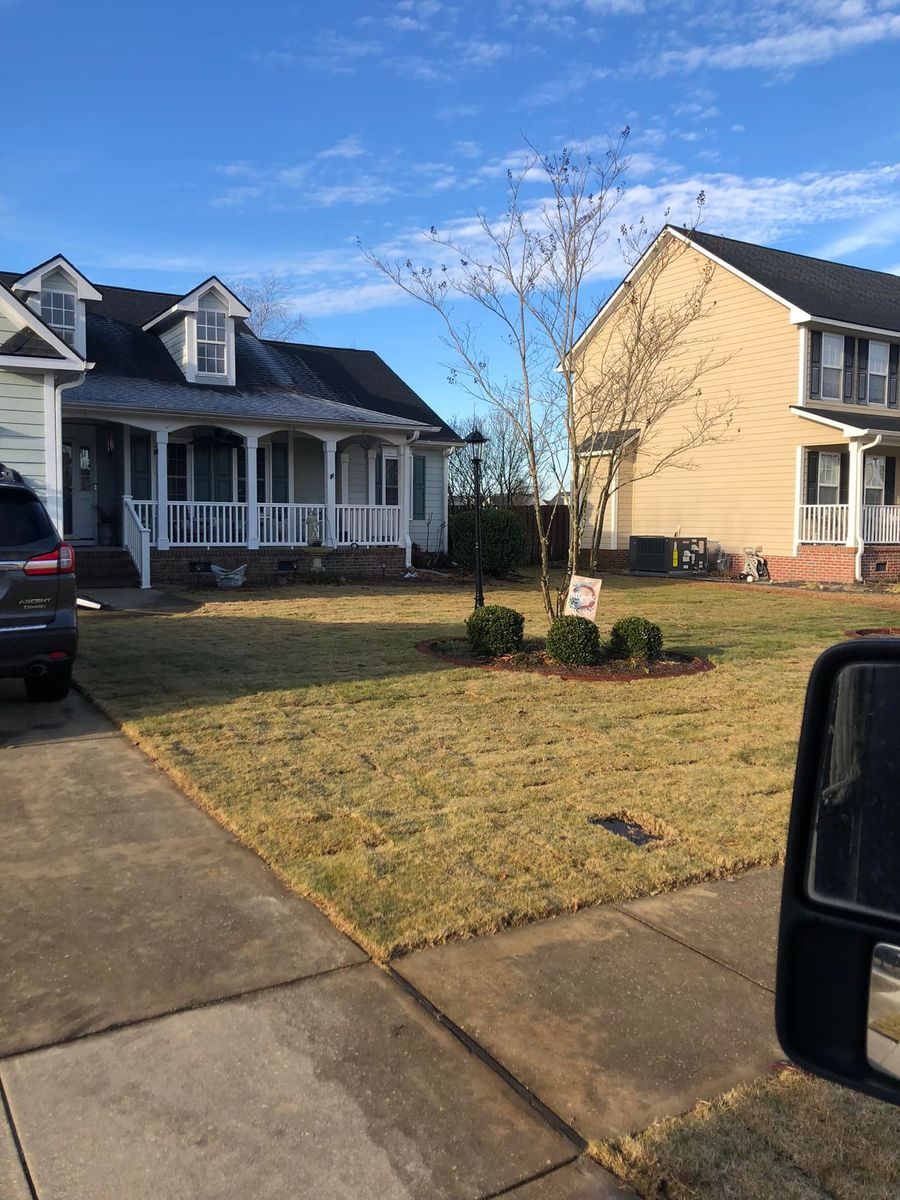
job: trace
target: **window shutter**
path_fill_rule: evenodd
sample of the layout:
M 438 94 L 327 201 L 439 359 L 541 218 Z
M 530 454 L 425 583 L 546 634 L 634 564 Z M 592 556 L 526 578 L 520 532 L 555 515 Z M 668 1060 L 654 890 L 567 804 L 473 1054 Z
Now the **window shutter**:
M 806 499 L 806 503 L 811 505 L 818 503 L 818 471 L 819 453 L 816 451 L 807 451 Z
M 234 449 L 231 445 L 217 443 L 214 447 L 214 461 L 213 500 L 230 503 L 233 499 L 233 477 L 232 473 Z
M 860 338 L 857 344 L 858 376 L 858 402 L 864 405 L 867 401 L 867 382 L 868 360 L 868 350 L 869 344 L 868 339 Z
M 891 456 L 887 456 L 885 462 L 885 482 L 884 503 L 892 506 L 895 502 L 896 464 L 896 459 Z
M 424 520 L 426 515 L 425 477 L 426 473 L 426 457 L 422 455 L 413 455 L 413 505 L 412 520 Z
M 208 501 L 212 498 L 211 481 L 211 447 L 208 441 L 194 442 L 194 498 L 200 501 Z
M 820 381 L 821 373 L 822 333 L 814 330 L 811 335 L 809 392 L 811 397 L 819 397 L 821 389 Z
M 278 503 L 288 503 L 289 490 L 288 471 L 288 447 L 286 443 L 274 442 L 272 446 L 272 501 Z
M 152 495 L 151 484 L 151 465 L 150 442 L 149 436 L 132 433 L 131 438 L 131 493 L 133 498 L 139 500 L 150 500 Z
M 853 386 L 855 353 L 856 349 L 856 341 L 855 337 L 845 336 L 844 341 L 843 399 L 844 403 L 853 403 L 854 390 Z
M 379 505 L 383 504 L 383 458 L 381 454 L 376 457 L 375 464 L 375 504 Z
M 839 503 L 843 505 L 848 503 L 849 488 L 849 453 L 841 453 L 840 460 L 839 497 Z
M 900 362 L 900 345 L 895 344 L 891 344 L 889 354 L 888 407 L 897 407 L 898 403 L 898 362 Z

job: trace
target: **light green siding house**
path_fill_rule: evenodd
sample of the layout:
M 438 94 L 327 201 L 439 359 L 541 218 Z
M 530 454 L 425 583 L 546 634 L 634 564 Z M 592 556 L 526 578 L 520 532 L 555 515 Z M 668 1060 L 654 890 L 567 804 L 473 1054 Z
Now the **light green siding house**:
M 183 582 L 213 562 L 227 566 L 247 562 L 249 577 L 262 581 L 320 566 L 347 573 L 403 571 L 411 566 L 413 543 L 433 552 L 447 546 L 447 459 L 461 439 L 375 352 L 295 344 L 258 338 L 246 323 L 251 314 L 238 297 L 214 275 L 183 296 L 93 285 L 65 258 L 58 256 L 22 275 L 0 272 L 0 462 L 20 472 L 44 497 L 61 532 L 81 549 L 79 573 L 100 553 L 115 551 L 142 584 Z

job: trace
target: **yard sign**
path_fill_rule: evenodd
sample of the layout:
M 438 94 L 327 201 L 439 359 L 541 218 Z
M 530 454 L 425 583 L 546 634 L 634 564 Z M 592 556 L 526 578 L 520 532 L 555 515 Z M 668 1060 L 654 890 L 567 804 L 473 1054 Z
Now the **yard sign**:
M 597 608 L 602 580 L 574 575 L 571 579 L 570 586 L 564 610 L 564 615 L 574 615 L 583 617 L 589 620 L 596 621 Z

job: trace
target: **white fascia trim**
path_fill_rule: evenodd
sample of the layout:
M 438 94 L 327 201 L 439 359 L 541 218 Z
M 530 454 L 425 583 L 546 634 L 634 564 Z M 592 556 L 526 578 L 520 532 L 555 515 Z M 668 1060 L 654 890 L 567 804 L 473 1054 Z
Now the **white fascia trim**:
M 352 424 L 336 419 L 318 418 L 314 421 L 305 422 L 292 419 L 273 417 L 269 419 L 253 416 L 243 417 L 193 410 L 179 412 L 94 405 L 89 402 L 81 402 L 77 409 L 67 407 L 67 417 L 79 415 L 91 418 L 105 416 L 115 421 L 134 424 L 147 418 L 155 423 L 147 428 L 183 426 L 189 422 L 201 419 L 205 423 L 213 423 L 223 428 L 238 426 L 264 433 L 281 432 L 306 433 L 321 440 L 363 435 L 375 430 L 393 433 L 408 439 L 412 428 L 412 440 L 417 439 L 419 427 L 412 427 L 410 423 L 396 424 L 383 424 L 375 422 Z M 44 368 L 52 367 L 52 360 Z M 336 435 L 335 430 L 346 431 Z M 0 357 L 0 367 L 4 363 Z M 429 427 L 433 432 L 437 427 Z
M 103 295 L 61 254 L 45 263 L 41 264 L 15 281 L 11 286 L 12 290 L 30 293 L 40 291 L 43 277 L 56 270 L 61 270 L 75 287 L 78 301 L 90 300 L 100 302 Z
M 817 325 L 822 325 L 832 328 L 897 339 L 900 335 L 900 330 L 894 330 L 867 326 L 834 319 L 808 315 L 800 312 L 796 321 L 792 316 L 792 322 L 798 324 L 802 322 L 807 322 Z
M 9 290 L 0 286 L 0 311 L 4 312 L 14 323 L 19 322 L 26 325 L 53 349 L 58 351 L 64 357 L 60 360 L 32 358 L 28 360 L 31 366 L 37 369 L 70 369 L 79 371 L 87 369 L 87 365 L 77 352 L 55 333 L 41 318 L 38 314 Z M 0 365 L 8 366 L 19 356 L 7 355 L 0 355 Z
M 868 428 L 851 425 L 837 419 L 827 418 L 803 408 L 791 406 L 790 411 L 796 415 L 808 421 L 841 431 L 842 435 L 847 438 L 863 436 L 869 433 Z M 900 422 L 898 422 L 898 433 L 900 433 Z
M 182 313 L 194 313 L 198 311 L 200 299 L 213 291 L 225 306 L 227 317 L 249 318 L 250 311 L 217 277 L 212 276 L 184 296 L 169 308 L 142 326 L 143 331 L 149 331 L 159 324 Z
M 670 231 L 674 237 L 695 249 L 710 260 L 789 310 L 790 318 L 793 323 L 799 323 L 804 320 L 812 319 L 809 314 L 798 308 L 789 301 L 744 273 L 689 237 L 673 227 Z
M 849 440 L 864 437 L 877 437 L 881 440 L 887 439 L 890 445 L 900 444 L 900 415 L 898 415 L 898 421 L 896 430 L 880 430 L 848 424 L 839 420 L 823 417 L 807 410 L 791 406 L 790 411 L 796 415 L 817 424 L 840 431 L 843 436 Z

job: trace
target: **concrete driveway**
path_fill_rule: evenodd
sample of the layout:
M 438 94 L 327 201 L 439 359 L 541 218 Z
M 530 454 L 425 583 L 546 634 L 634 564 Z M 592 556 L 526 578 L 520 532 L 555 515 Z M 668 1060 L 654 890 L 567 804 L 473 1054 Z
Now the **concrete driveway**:
M 580 1142 L 480 1054 L 471 1051 L 395 979 L 376 966 L 311 905 L 285 891 L 265 865 L 186 799 L 167 778 L 76 694 L 60 705 L 28 706 L 14 684 L 0 683 L 0 936 L 4 967 L 0 984 L 0 1195 L 6 1200 L 144 1200 L 244 1200 L 487 1197 L 509 1192 L 527 1200 L 621 1195 L 607 1177 L 579 1160 Z

